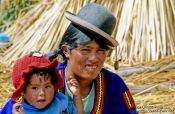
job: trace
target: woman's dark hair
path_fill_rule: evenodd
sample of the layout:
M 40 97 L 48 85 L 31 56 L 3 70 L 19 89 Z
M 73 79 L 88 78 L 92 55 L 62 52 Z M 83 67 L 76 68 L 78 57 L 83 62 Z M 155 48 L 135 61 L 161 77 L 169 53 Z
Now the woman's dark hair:
M 70 51 L 74 48 L 78 47 L 80 45 L 84 45 L 89 43 L 90 41 L 95 40 L 97 44 L 99 44 L 100 47 L 107 50 L 109 49 L 108 44 L 97 35 L 95 34 L 93 34 L 75 25 L 72 24 L 71 23 L 65 32 L 59 45 L 57 50 L 53 52 L 53 56 L 49 58 L 51 60 L 56 57 L 57 57 L 59 53 L 63 58 L 63 60 L 67 61 L 66 60 L 67 58 L 65 56 L 62 50 L 61 51 L 61 47 L 63 44 L 67 45 L 68 50 Z
M 68 50 L 70 50 L 79 46 L 80 45 L 88 44 L 90 41 L 95 40 L 96 43 L 99 44 L 100 47 L 107 50 L 109 49 L 108 44 L 100 38 L 99 37 L 99 36 L 88 31 L 87 31 L 84 29 L 72 24 L 70 24 L 63 36 L 58 48 L 60 49 L 60 53 L 63 57 L 64 60 L 66 60 L 66 58 L 62 50 L 61 51 L 61 46 L 64 44 L 68 46 Z

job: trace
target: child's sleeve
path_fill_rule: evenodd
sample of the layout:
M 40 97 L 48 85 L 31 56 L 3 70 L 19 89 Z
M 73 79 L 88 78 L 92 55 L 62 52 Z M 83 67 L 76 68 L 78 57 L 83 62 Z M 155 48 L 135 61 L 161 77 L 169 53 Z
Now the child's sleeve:
M 65 111 L 66 113 L 67 114 L 77 114 L 77 112 L 78 112 L 76 107 L 73 102 L 74 101 L 69 101 L 68 106 Z

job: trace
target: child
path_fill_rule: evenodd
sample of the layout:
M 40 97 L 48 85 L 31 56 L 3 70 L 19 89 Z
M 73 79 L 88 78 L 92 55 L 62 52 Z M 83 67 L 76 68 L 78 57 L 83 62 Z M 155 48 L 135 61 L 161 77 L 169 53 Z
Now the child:
M 72 102 L 68 102 L 68 100 L 67 96 L 63 95 L 62 93 L 58 92 L 57 91 L 62 89 L 63 83 L 62 84 L 62 79 L 59 75 L 57 69 L 56 71 L 56 67 L 58 63 L 56 60 L 50 61 L 39 53 L 33 53 L 32 55 L 26 56 L 23 57 L 17 60 L 13 68 L 12 78 L 13 84 L 16 90 L 13 93 L 10 100 L 8 101 L 1 111 L 0 114 L 54 114 L 61 114 L 65 112 L 67 114 L 81 114 L 83 109 L 82 101 L 81 101 L 79 85 L 77 81 L 72 76 L 68 81 L 68 86 L 74 96 L 74 102 L 77 107 L 77 109 Z

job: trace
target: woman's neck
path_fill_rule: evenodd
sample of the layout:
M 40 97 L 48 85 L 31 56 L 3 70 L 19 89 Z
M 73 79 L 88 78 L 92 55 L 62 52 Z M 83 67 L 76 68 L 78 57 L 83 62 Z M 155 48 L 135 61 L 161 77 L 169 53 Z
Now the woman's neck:
M 78 80 L 78 81 L 80 85 L 80 89 L 82 98 L 85 98 L 90 92 L 92 87 L 93 81 L 82 80 Z
M 80 89 L 82 98 L 86 97 L 89 93 L 92 87 L 93 81 L 94 80 L 88 80 L 80 78 L 79 77 L 74 75 L 69 72 L 68 71 L 66 67 L 65 70 L 65 79 L 68 80 L 69 76 L 74 76 L 78 82 L 80 86 Z

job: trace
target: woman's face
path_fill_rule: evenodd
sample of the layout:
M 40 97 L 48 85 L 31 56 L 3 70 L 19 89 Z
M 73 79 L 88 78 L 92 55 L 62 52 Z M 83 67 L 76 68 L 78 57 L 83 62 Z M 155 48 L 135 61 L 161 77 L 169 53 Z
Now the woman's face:
M 51 82 L 51 78 L 50 76 L 46 77 L 42 76 L 43 77 L 39 76 L 36 76 L 39 74 L 33 74 L 30 80 L 30 83 L 28 84 L 24 93 L 24 97 L 27 101 L 30 104 L 35 107 L 39 109 L 45 108 L 50 102 L 51 104 L 52 98 L 53 100 L 55 89 L 54 91 L 54 86 Z
M 98 76 L 98 72 L 100 71 L 103 66 L 106 56 L 106 50 L 101 48 L 100 47 L 94 40 L 89 43 L 85 45 L 81 45 L 76 48 L 72 49 L 66 56 L 68 59 L 68 65 L 69 72 L 76 77 L 77 76 L 78 76 L 77 78 L 89 80 L 93 80 L 94 79 Z

